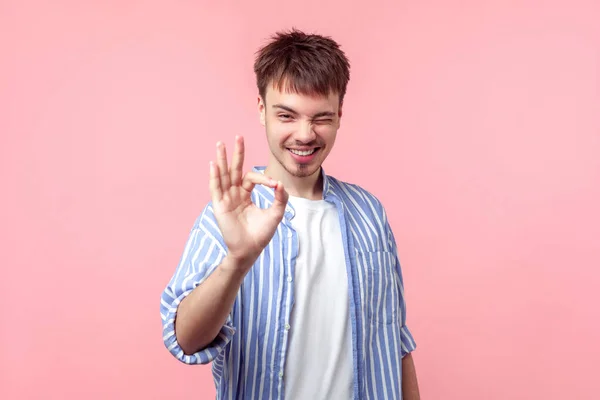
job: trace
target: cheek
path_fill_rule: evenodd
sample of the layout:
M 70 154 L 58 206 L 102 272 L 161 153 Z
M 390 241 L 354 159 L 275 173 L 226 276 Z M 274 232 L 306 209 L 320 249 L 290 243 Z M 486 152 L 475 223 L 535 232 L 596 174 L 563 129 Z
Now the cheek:
M 271 123 L 270 128 L 271 135 L 279 141 L 284 141 L 288 139 L 293 135 L 295 129 L 294 124 L 290 123 L 283 123 L 276 121 Z
M 276 123 L 270 122 L 272 123 L 267 124 L 267 131 L 268 139 L 270 143 L 275 145 L 279 145 L 289 139 L 293 131 L 286 125 L 275 122 Z
M 336 130 L 335 126 L 327 125 L 329 126 L 321 126 L 315 127 L 315 131 L 321 138 L 321 139 L 327 143 L 330 143 L 334 141 L 337 133 L 337 128 Z

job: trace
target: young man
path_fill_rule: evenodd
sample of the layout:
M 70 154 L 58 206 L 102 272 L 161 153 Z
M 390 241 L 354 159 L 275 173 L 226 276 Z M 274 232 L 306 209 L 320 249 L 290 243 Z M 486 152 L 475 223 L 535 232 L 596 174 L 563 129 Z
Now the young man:
M 342 105 L 349 77 L 349 63 L 338 44 L 330 38 L 294 31 L 276 34 L 272 41 L 259 51 L 254 66 L 259 94 L 258 109 L 271 153 L 267 166 L 243 173 L 244 139 L 237 136 L 230 167 L 223 143 L 217 143 L 216 163 L 210 162 L 209 186 L 212 199 L 194 224 L 179 264 L 161 299 L 164 344 L 178 360 L 188 364 L 205 364 L 211 362 L 218 399 L 420 399 L 411 352 L 415 349 L 415 343 L 407 327 L 402 275 L 393 234 L 382 205 L 377 198 L 359 186 L 343 182 L 325 174 L 321 166 L 334 145 L 342 114 Z

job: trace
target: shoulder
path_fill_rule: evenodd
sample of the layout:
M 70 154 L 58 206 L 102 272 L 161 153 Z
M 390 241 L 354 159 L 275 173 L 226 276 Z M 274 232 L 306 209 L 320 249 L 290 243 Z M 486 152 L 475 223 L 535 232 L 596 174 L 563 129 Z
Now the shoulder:
M 352 217 L 349 221 L 356 231 L 361 233 L 358 237 L 362 238 L 366 247 L 374 249 L 380 248 L 390 250 L 395 250 L 395 242 L 386 211 L 384 206 L 378 197 L 371 191 L 357 184 L 343 181 L 333 177 L 328 176 L 329 180 L 330 189 L 333 193 L 342 203 L 345 210 L 350 213 Z
M 330 190 L 343 204 L 344 208 L 355 217 L 356 223 L 360 225 L 366 225 L 371 229 L 382 235 L 387 236 L 386 232 L 389 228 L 388 217 L 384 206 L 378 197 L 371 191 L 355 183 L 346 182 L 333 177 L 329 177 Z
M 204 206 L 201 212 L 197 217 L 194 224 L 193 229 L 199 229 L 204 228 L 213 224 L 216 223 L 212 202 L 208 201 Z
M 353 183 L 344 181 L 328 175 L 330 189 L 344 204 L 347 208 L 354 209 L 359 209 L 364 212 L 377 214 L 377 215 L 381 216 L 385 214 L 385 209 L 381 201 L 374 193 L 360 185 Z
M 209 239 L 208 243 L 215 242 L 224 249 L 226 248 L 224 241 L 215 216 L 212 202 L 210 200 L 204 207 L 196 219 L 191 230 L 192 235 L 190 236 L 197 238 L 205 237 Z

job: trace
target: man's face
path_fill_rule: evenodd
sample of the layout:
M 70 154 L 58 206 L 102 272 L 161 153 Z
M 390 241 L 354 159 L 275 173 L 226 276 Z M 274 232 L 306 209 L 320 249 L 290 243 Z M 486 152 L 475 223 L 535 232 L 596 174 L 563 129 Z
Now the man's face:
M 282 92 L 270 86 L 266 92 L 264 101 L 259 95 L 258 103 L 261 122 L 266 128 L 267 140 L 272 156 L 282 168 L 291 176 L 300 178 L 310 176 L 318 172 L 322 164 L 333 147 L 338 129 L 340 125 L 341 111 L 338 94 L 331 93 L 327 96 L 313 97 L 295 93 Z

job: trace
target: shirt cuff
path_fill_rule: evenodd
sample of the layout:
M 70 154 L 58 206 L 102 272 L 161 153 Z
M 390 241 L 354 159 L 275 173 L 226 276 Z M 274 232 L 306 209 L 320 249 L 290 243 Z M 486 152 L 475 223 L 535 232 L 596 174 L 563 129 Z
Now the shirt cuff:
M 216 338 L 206 347 L 193 354 L 185 354 L 183 350 L 178 343 L 175 332 L 175 322 L 178 307 L 181 302 L 193 290 L 188 290 L 175 299 L 168 311 L 165 322 L 163 324 L 163 341 L 167 349 L 175 358 L 183 363 L 192 365 L 197 364 L 208 364 L 218 357 L 232 339 L 236 331 L 232 324 L 231 316 L 228 317 L 226 322 L 219 332 Z
M 401 327 L 401 354 L 403 358 L 405 356 L 416 349 L 416 343 L 408 327 L 405 325 Z

